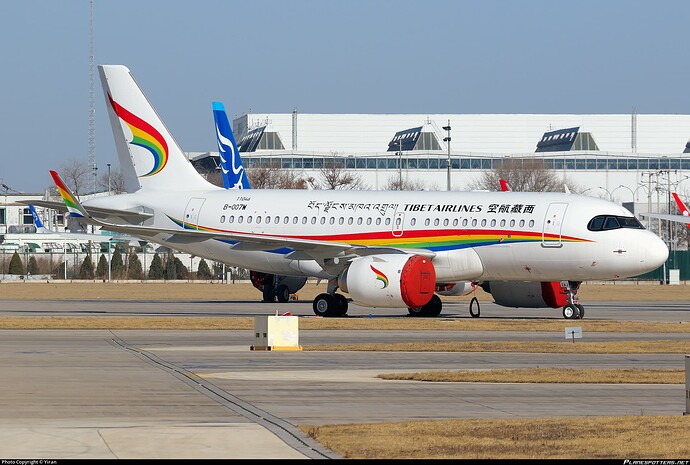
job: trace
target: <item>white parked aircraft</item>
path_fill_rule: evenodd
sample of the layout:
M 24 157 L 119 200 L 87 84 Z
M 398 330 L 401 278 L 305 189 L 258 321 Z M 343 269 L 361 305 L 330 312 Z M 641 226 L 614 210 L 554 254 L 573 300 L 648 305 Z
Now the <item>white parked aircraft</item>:
M 645 217 L 653 218 L 662 219 L 675 222 L 686 223 L 690 229 L 690 211 L 683 201 L 679 197 L 677 193 L 673 192 L 672 193 L 681 214 L 674 214 L 652 213 L 651 212 L 645 213 L 640 213 L 640 216 Z
M 105 234 L 93 234 L 76 232 L 62 232 L 45 228 L 32 203 L 27 203 L 34 220 L 34 226 L 35 232 L 8 233 L 0 234 L 0 248 L 11 251 L 25 248 L 33 252 L 72 252 L 77 251 L 83 253 L 107 253 L 109 247 L 112 249 L 116 243 L 128 244 L 136 238 L 130 236 Z
M 313 310 L 318 316 L 345 316 L 349 300 L 336 290 L 341 289 L 358 305 L 386 308 L 407 308 L 412 316 L 438 316 L 443 304 L 435 292 L 437 285 L 489 282 L 491 295 L 503 306 L 533 306 L 565 299 L 563 315 L 571 319 L 582 315 L 572 291 L 582 280 L 611 280 L 639 275 L 661 266 L 669 255 L 665 243 L 644 228 L 627 209 L 608 201 L 568 193 L 291 190 L 229 190 L 209 184 L 191 165 L 125 66 L 105 65 L 99 67 L 121 167 L 132 193 L 90 199 L 81 206 L 55 172 L 51 172 L 70 213 L 105 229 L 140 236 L 185 252 L 231 265 L 274 274 L 315 277 L 328 280 L 328 291 L 315 297 Z M 567 293 L 556 289 L 554 284 L 566 283 Z

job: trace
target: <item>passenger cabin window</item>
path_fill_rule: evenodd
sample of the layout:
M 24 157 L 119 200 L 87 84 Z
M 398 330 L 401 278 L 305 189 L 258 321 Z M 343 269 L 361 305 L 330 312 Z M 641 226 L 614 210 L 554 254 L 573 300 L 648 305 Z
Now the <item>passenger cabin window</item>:
M 222 215 L 220 219 L 220 222 L 223 223 L 224 223 L 226 218 L 225 215 Z
M 644 229 L 641 223 L 634 217 L 628 217 L 609 215 L 602 215 L 592 218 L 589 222 L 587 228 L 591 231 L 609 230 L 622 228 L 639 229 Z

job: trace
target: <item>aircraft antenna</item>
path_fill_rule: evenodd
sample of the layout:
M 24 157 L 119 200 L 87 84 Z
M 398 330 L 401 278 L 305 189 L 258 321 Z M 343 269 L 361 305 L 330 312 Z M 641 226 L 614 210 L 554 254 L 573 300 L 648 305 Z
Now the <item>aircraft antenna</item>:
M 95 54 L 94 41 L 94 28 L 93 13 L 94 1 L 90 0 L 89 3 L 89 96 L 88 141 L 88 162 L 93 172 L 91 187 L 91 192 L 95 194 L 97 186 L 97 167 L 96 158 L 95 135 L 95 93 L 94 58 Z

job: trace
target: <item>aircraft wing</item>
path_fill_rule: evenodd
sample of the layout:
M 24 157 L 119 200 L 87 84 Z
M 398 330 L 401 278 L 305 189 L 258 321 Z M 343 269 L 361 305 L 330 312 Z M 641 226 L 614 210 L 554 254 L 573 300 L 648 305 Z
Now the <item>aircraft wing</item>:
M 255 251 L 289 248 L 295 250 L 289 254 L 292 259 L 316 259 L 347 255 L 365 256 L 380 253 L 414 253 L 432 258 L 436 255 L 431 251 L 417 250 L 413 252 L 402 249 L 383 247 L 371 247 L 341 242 L 333 242 L 278 236 L 191 229 L 157 228 L 144 226 L 121 225 L 98 221 L 94 223 L 104 229 L 116 232 L 121 232 L 136 236 L 151 237 L 162 234 L 167 235 L 166 242 L 189 243 L 213 239 L 230 242 L 230 247 L 236 250 Z
M 640 213 L 640 216 L 651 218 L 655 218 L 667 220 L 681 223 L 690 224 L 690 216 L 680 215 L 667 214 L 657 213 Z
M 136 222 L 140 222 L 154 216 L 150 213 L 139 210 L 124 210 L 85 206 L 84 209 L 95 218 L 101 218 L 118 217 Z M 33 200 L 18 200 L 14 203 L 25 205 L 33 204 L 35 206 L 39 206 L 56 210 L 65 213 L 69 211 L 63 201 Z

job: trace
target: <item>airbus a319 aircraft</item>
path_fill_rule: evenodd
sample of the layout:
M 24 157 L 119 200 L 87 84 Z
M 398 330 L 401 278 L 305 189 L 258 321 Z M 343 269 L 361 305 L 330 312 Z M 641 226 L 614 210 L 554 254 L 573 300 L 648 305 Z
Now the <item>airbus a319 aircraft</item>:
M 70 213 L 105 229 L 133 234 L 194 255 L 261 272 L 328 280 L 328 289 L 313 300 L 313 311 L 320 316 L 344 316 L 350 301 L 366 307 L 406 308 L 412 316 L 439 316 L 443 305 L 435 290 L 441 284 L 490 282 L 490 291 L 497 302 L 516 307 L 564 301 L 564 317 L 577 319 L 581 313 L 573 298 L 573 290 L 582 280 L 611 280 L 638 275 L 655 269 L 665 262 L 669 250 L 657 236 L 644 228 L 627 209 L 608 201 L 568 193 L 299 190 L 226 189 L 209 184 L 190 163 L 124 65 L 100 65 L 100 73 L 122 172 L 132 187 L 130 193 L 90 199 L 81 205 L 55 173 L 51 173 Z M 567 285 L 566 293 L 560 292 L 560 283 Z

